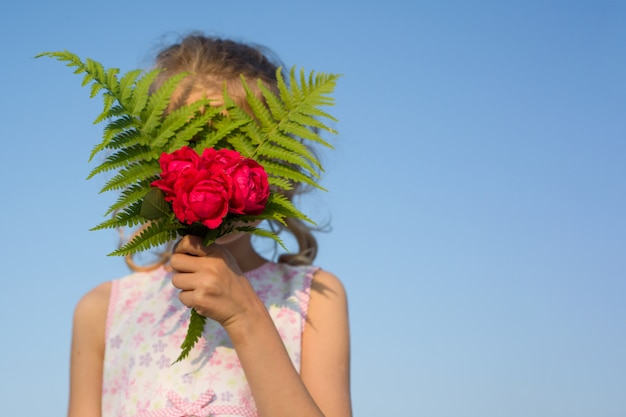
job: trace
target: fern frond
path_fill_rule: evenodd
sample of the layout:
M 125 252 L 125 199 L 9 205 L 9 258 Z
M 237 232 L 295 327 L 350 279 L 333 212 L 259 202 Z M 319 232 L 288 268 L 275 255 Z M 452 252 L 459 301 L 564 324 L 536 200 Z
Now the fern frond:
M 180 226 L 174 223 L 168 218 L 163 220 L 150 222 L 146 228 L 132 238 L 131 240 L 115 251 L 109 254 L 111 256 L 126 256 L 158 247 L 175 239 L 178 235 L 177 231 Z
M 218 145 L 223 142 L 229 142 L 230 139 L 241 135 L 240 131 L 246 123 L 251 122 L 247 120 L 233 120 L 230 118 L 217 116 L 213 120 L 213 125 L 214 129 L 209 131 L 208 133 L 196 141 L 194 147 L 201 149 L 222 147 Z M 246 152 L 241 154 L 246 155 Z
M 146 180 L 131 185 L 125 188 L 120 194 L 116 201 L 112 204 L 104 215 L 107 216 L 114 212 L 118 212 L 137 203 L 141 206 L 142 201 L 148 190 L 152 189 L 150 185 L 152 181 Z
M 314 179 L 313 179 L 299 171 L 297 167 L 285 165 L 271 161 L 262 160 L 258 161 L 265 169 L 269 176 L 276 176 L 291 180 L 295 182 L 300 182 L 308 184 L 316 188 L 324 190 Z
M 130 114 L 136 117 L 140 117 L 145 108 L 149 98 L 149 90 L 158 75 L 162 71 L 158 70 L 154 70 L 142 75 L 136 83 L 134 84 L 132 94 L 129 100 L 128 107 Z
M 275 120 L 279 120 L 283 119 L 288 116 L 288 112 L 284 105 L 273 92 L 269 90 L 263 82 L 259 80 L 257 85 L 261 91 L 266 102 L 272 115 Z
M 251 91 L 244 78 L 242 76 L 241 78 L 246 94 L 246 100 L 252 111 L 257 121 L 261 128 L 261 131 L 268 134 L 277 128 L 277 124 L 269 110 L 257 96 L 254 92 Z
M 288 218 L 296 218 L 307 222 L 312 224 L 316 223 L 295 207 L 295 206 L 286 196 L 279 194 L 275 193 L 271 195 L 266 208 L 267 212 L 268 211 L 279 213 Z
M 119 68 L 110 68 L 106 70 L 104 77 L 103 84 L 109 91 L 116 96 L 119 90 L 119 83 L 117 77 L 119 73 Z
M 126 111 L 126 109 L 118 104 L 119 105 L 113 105 L 117 100 L 113 95 L 104 93 L 103 98 L 104 103 L 103 105 L 104 109 L 93 122 L 93 124 L 97 124 L 107 119 L 108 119 L 124 115 Z
M 151 161 L 144 161 L 140 163 L 135 163 L 122 169 L 101 188 L 100 193 L 113 190 L 120 190 L 130 186 L 134 183 L 141 182 L 151 178 L 157 179 L 160 171 L 160 167 L 157 160 Z
M 109 143 L 115 136 L 117 134 L 123 131 L 132 127 L 136 128 L 137 124 L 137 120 L 131 115 L 124 114 L 111 122 L 105 127 L 103 135 L 103 140 L 93 148 L 91 152 L 89 158 L 90 162 L 95 156 L 97 154 L 103 150 L 106 149 Z
M 235 231 L 239 232 L 243 232 L 255 235 L 261 237 L 270 238 L 280 245 L 286 252 L 288 249 L 278 235 L 272 231 L 259 228 L 251 226 L 238 226 L 240 227 L 235 227 Z
M 186 337 L 180 347 L 182 350 L 180 354 L 173 364 L 183 360 L 188 356 L 191 350 L 195 345 L 202 335 L 207 318 L 197 313 L 195 309 L 191 309 L 190 321 Z
M 225 96 L 225 100 L 227 108 L 228 115 L 235 123 L 240 124 L 239 130 L 245 135 L 252 146 L 256 147 L 260 146 L 265 142 L 268 135 L 262 131 L 262 127 L 256 122 L 254 118 L 243 109 L 237 106 L 229 97 Z M 254 153 L 250 154 L 243 154 L 245 157 L 252 158 L 254 157 Z
M 91 87 L 90 98 L 94 98 L 102 88 L 104 88 L 105 87 L 101 84 L 97 83 L 93 83 Z
M 255 124 L 246 127 L 245 133 L 253 142 L 261 144 L 257 147 L 255 155 L 268 157 L 272 160 L 280 160 L 283 167 L 289 164 L 299 166 L 306 174 L 310 179 L 319 177 L 317 170 L 323 170 L 320 162 L 306 147 L 297 140 L 289 139 L 295 137 L 329 147 L 333 147 L 319 135 L 316 129 L 335 132 L 316 117 L 328 115 L 317 108 L 321 105 L 332 105 L 332 100 L 326 95 L 333 90 L 337 76 L 323 74 L 314 77 L 312 71 L 307 79 L 303 70 L 297 78 L 294 67 L 289 73 L 290 87 L 286 85 L 281 72 L 277 71 L 280 100 L 273 92 L 259 84 L 268 107 L 264 106 L 248 89 L 247 93 L 248 103 L 252 109 L 260 127 Z M 281 148 L 286 148 L 299 155 L 289 157 Z M 283 172 L 274 172 L 275 176 L 290 175 Z M 271 120 L 275 115 L 280 116 L 280 120 Z M 290 180 L 298 180 L 291 176 L 286 176 Z
M 252 144 L 247 135 L 240 133 L 235 133 L 226 138 L 228 143 L 231 147 L 242 155 L 248 158 L 256 152 L 258 148 Z
M 82 66 L 82 62 L 78 56 L 66 50 L 62 51 L 50 52 L 45 52 L 37 54 L 35 58 L 45 57 L 49 57 L 54 58 L 62 62 L 66 62 L 66 65 L 69 67 Z
M 104 84 L 106 81 L 106 72 L 102 64 L 98 62 L 91 59 L 87 58 L 84 63 L 85 72 L 87 73 L 83 81 L 83 85 L 87 85 L 87 82 L 84 81 L 88 77 L 92 79 L 92 82 L 96 82 Z
M 135 202 L 122 210 L 117 212 L 114 216 L 102 222 L 89 230 L 98 230 L 115 228 L 132 227 L 136 226 L 144 222 L 144 219 L 140 216 L 141 202 Z
M 331 145 L 323 139 L 322 139 L 320 135 L 316 133 L 298 120 L 299 115 L 294 115 L 293 121 L 285 121 L 281 126 L 282 133 L 288 135 L 292 135 L 318 143 L 326 147 L 332 148 L 332 145 Z
M 130 105 L 130 100 L 133 95 L 133 91 L 132 87 L 136 81 L 139 76 L 143 73 L 143 70 L 139 69 L 127 72 L 120 80 L 118 85 L 119 87 L 119 102 L 124 106 Z
M 268 139 L 269 143 L 266 143 L 264 147 L 259 147 L 258 152 L 261 155 L 266 154 L 268 148 L 270 149 L 274 147 L 284 148 L 297 155 L 302 158 L 303 161 L 307 161 L 321 170 L 322 168 L 321 164 L 317 158 L 307 146 L 299 139 L 288 134 L 285 134 L 280 131 L 276 131 Z
M 117 102 L 117 98 L 112 94 L 109 92 L 104 92 L 102 96 L 103 102 L 103 110 L 102 114 L 107 114 L 113 105 Z M 97 123 L 95 120 L 93 124 Z
M 91 171 L 87 178 L 89 179 L 100 173 L 126 166 L 136 162 L 147 161 L 158 159 L 159 155 L 155 154 L 152 148 L 144 145 L 134 145 L 132 146 L 124 147 L 107 157 L 104 162 L 99 165 Z
M 139 122 L 136 118 L 130 115 L 124 114 L 111 122 L 105 127 L 103 135 L 104 139 L 109 139 L 113 137 L 117 133 L 123 130 L 133 127 L 138 129 Z
M 164 82 L 158 90 L 150 95 L 147 106 L 142 115 L 142 119 L 144 120 L 142 130 L 145 135 L 151 135 L 156 128 L 160 125 L 163 118 L 163 113 L 170 103 L 171 97 L 175 90 L 183 79 L 188 75 L 185 73 L 180 73 L 169 78 Z
M 268 177 L 268 184 L 274 188 L 278 188 L 283 190 L 286 191 L 292 190 L 294 187 L 293 182 L 292 182 L 287 179 L 279 177 L 274 176 L 272 177 Z
M 192 144 L 191 143 L 199 133 L 208 129 L 208 124 L 211 117 L 211 113 L 204 114 L 199 114 L 193 118 L 180 129 L 176 133 L 172 138 L 172 140 L 164 147 L 163 152 L 169 153 L 184 146 Z
M 151 143 L 154 148 L 164 149 L 169 142 L 176 139 L 175 134 L 184 126 L 189 123 L 201 109 L 208 105 L 208 100 L 200 100 L 189 105 L 179 108 L 174 111 L 166 114 L 157 130 L 152 133 L 152 139 Z M 210 109 L 208 109 L 209 113 L 205 116 L 210 118 L 216 114 Z M 176 146 L 176 142 L 170 145 L 172 147 Z
M 113 150 L 120 149 L 126 147 L 131 147 L 142 144 L 145 144 L 146 142 L 145 138 L 139 130 L 135 128 L 131 128 L 129 129 L 123 130 L 116 134 L 111 139 L 106 145 L 104 149 Z
M 284 78 L 282 73 L 282 69 L 280 68 L 276 71 L 277 80 L 277 86 L 279 91 L 279 95 L 280 99 L 287 109 L 293 107 L 293 100 L 288 87 L 287 83 Z
M 292 67 L 289 73 L 289 81 L 290 79 L 289 87 L 289 91 L 293 99 L 297 103 L 303 100 L 303 94 L 301 89 L 298 84 L 298 80 L 296 74 L 296 68 Z
M 311 176 L 315 177 L 319 177 L 319 175 L 314 168 L 304 157 L 304 156 L 290 149 L 288 149 L 278 146 L 265 146 L 258 149 L 258 154 L 259 159 L 274 160 L 279 160 L 298 167 L 304 171 L 310 173 Z M 318 159 L 313 158 L 316 163 Z

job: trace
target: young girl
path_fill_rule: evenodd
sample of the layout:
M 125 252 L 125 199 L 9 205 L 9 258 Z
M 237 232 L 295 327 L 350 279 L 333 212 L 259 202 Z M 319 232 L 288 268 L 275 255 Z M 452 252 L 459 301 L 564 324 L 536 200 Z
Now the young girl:
M 76 307 L 72 339 L 69 417 L 113 417 L 298 416 L 351 416 L 349 381 L 349 339 L 346 295 L 340 281 L 330 273 L 311 266 L 317 246 L 310 232 L 302 223 L 291 220 L 289 229 L 299 242 L 299 253 L 281 257 L 277 263 L 268 261 L 254 250 L 248 234 L 228 235 L 207 247 L 197 237 L 187 236 L 178 241 L 167 264 L 98 286 L 83 297 Z M 156 84 L 181 71 L 190 73 L 173 98 L 174 107 L 205 96 L 219 103 L 225 84 L 230 96 L 244 105 L 245 94 L 240 81 L 241 74 L 255 87 L 257 78 L 276 91 L 275 65 L 256 48 L 231 41 L 192 35 L 159 53 L 155 66 L 164 70 Z M 184 361 L 173 364 L 187 331 L 190 308 L 209 318 L 202 337 Z

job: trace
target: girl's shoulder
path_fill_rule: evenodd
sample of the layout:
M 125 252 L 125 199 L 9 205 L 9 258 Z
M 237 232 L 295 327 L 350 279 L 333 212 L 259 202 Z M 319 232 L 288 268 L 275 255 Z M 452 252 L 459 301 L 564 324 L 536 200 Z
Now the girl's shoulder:
M 317 401 L 317 405 L 323 410 L 333 410 L 333 415 L 351 415 L 349 384 L 350 376 L 350 346 L 347 297 L 344 286 L 337 276 L 325 270 L 318 270 L 314 275 L 311 284 L 311 293 L 308 312 L 307 323 L 302 336 L 301 367 L 301 377 L 310 393 Z
M 334 292 L 338 295 L 345 297 L 345 288 L 341 280 L 334 274 L 320 268 L 317 268 L 313 275 L 312 280 L 312 286 L 317 286 L 320 291 L 326 288 Z
M 309 317 L 312 321 L 316 319 L 320 320 L 319 316 L 323 316 L 332 322 L 337 317 L 347 316 L 347 294 L 344 286 L 340 279 L 332 273 L 318 268 L 313 274 L 310 287 Z
M 112 281 L 108 281 L 100 284 L 89 291 L 78 301 L 75 311 L 75 317 L 87 316 L 87 317 L 101 314 L 103 311 L 105 316 L 107 310 L 112 288 Z
M 75 309 L 75 321 L 83 319 L 88 321 L 101 320 L 106 320 L 109 304 L 113 294 L 116 292 L 119 286 L 129 283 L 141 282 L 143 280 L 155 280 L 166 274 L 165 268 L 158 268 L 148 272 L 138 272 L 132 273 L 123 277 L 101 283 L 87 292 L 78 302 Z

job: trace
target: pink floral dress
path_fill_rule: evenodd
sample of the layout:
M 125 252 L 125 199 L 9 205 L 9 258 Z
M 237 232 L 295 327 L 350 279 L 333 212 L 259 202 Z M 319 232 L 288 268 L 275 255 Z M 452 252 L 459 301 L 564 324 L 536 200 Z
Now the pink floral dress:
M 190 311 L 178 299 L 178 290 L 171 285 L 169 274 L 162 268 L 148 273 L 137 273 L 113 282 L 107 321 L 105 355 L 103 374 L 102 417 L 162 417 L 257 416 L 256 408 L 239 360 L 226 333 L 220 325 L 208 319 L 203 336 L 185 360 L 172 365 L 180 352 L 180 346 L 186 334 Z M 296 369 L 300 369 L 301 338 L 305 325 L 310 294 L 310 285 L 316 267 L 295 267 L 283 264 L 268 263 L 245 274 L 268 309 Z

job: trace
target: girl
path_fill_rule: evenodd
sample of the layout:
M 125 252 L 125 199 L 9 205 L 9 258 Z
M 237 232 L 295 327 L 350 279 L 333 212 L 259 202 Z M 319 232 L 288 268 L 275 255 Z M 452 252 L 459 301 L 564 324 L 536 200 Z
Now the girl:
M 85 295 L 77 305 L 74 318 L 71 357 L 69 417 L 114 417 L 297 416 L 351 416 L 349 384 L 349 342 L 346 294 L 340 281 L 330 273 L 311 266 L 317 246 L 310 232 L 302 223 L 291 220 L 288 228 L 299 242 L 299 253 L 281 257 L 277 263 L 268 261 L 254 250 L 248 234 L 228 235 L 206 248 L 196 236 L 186 236 L 178 242 L 166 264 L 100 285 Z M 242 74 L 254 88 L 257 79 L 276 91 L 275 65 L 257 48 L 227 40 L 216 39 L 194 34 L 158 54 L 156 66 L 164 70 L 156 84 L 181 71 L 190 73 L 173 98 L 173 107 L 205 96 L 219 103 L 225 84 L 230 96 L 244 106 L 245 96 L 240 80 Z M 173 365 L 187 330 L 190 307 L 209 319 L 201 339 L 186 359 Z

